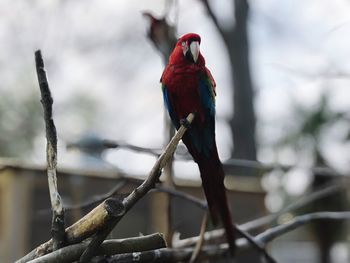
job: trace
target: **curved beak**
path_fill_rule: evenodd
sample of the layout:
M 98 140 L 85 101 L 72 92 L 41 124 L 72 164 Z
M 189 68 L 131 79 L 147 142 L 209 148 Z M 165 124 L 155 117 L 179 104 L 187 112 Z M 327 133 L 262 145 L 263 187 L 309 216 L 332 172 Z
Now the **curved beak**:
M 198 41 L 193 41 L 192 43 L 191 41 L 190 47 L 190 51 L 192 55 L 193 59 L 195 63 L 197 62 L 200 50 L 200 46 Z

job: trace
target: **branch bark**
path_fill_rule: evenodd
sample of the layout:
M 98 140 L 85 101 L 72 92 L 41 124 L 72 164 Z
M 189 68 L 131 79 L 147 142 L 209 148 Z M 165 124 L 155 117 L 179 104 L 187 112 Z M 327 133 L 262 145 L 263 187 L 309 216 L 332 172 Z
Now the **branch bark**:
M 172 156 L 179 142 L 187 129 L 183 124 L 169 143 L 164 151 L 158 159 L 152 169 L 147 179 L 128 196 L 122 201 L 123 206 L 125 210 L 121 215 L 116 216 L 108 211 L 106 201 L 100 204 L 89 213 L 71 226 L 66 229 L 66 238 L 67 244 L 74 244 L 80 242 L 108 225 L 116 225 L 121 219 L 148 191 L 152 189 L 159 178 L 162 169 Z M 21 263 L 26 262 L 52 251 L 52 239 L 38 247 L 16 262 Z M 191 124 L 194 118 L 194 114 L 192 112 L 187 118 L 188 123 Z M 115 217 L 112 220 L 111 217 Z
M 63 247 L 65 242 L 65 234 L 64 211 L 61 198 L 58 192 L 56 171 L 57 161 L 57 137 L 55 125 L 53 120 L 52 111 L 53 100 L 50 91 L 43 60 L 42 55 L 40 50 L 35 52 L 35 58 L 37 75 L 41 94 L 41 101 L 44 112 L 44 119 L 46 128 L 47 150 L 46 148 L 48 184 L 50 195 L 52 214 L 52 223 L 51 230 L 53 242 L 53 250 Z
M 204 243 L 204 235 L 207 227 L 208 215 L 208 211 L 205 211 L 202 221 L 200 230 L 198 242 L 197 242 L 193 252 L 189 261 L 189 263 L 195 263 L 201 251 L 202 247 Z
M 256 240 L 265 244 L 286 233 L 291 231 L 304 225 L 314 221 L 323 220 L 350 220 L 350 212 L 317 212 L 308 214 L 298 216 L 291 220 L 291 221 L 284 224 L 273 227 L 260 234 L 255 237 Z
M 165 248 L 142 252 L 136 254 L 132 253 L 116 255 L 103 259 L 103 262 L 113 263 L 118 262 L 128 263 L 137 261 L 138 262 L 181 262 L 190 260 L 192 254 L 195 248 L 193 247 L 188 247 L 184 248 Z M 293 220 L 286 224 L 277 226 L 268 230 L 254 237 L 255 242 L 266 244 L 276 238 L 284 234 L 308 223 L 318 220 L 350 220 L 350 212 L 319 212 L 296 217 Z M 209 259 L 222 258 L 228 255 L 228 244 L 221 244 L 219 245 L 209 245 L 203 246 L 198 259 L 200 260 Z M 249 244 L 246 239 L 241 238 L 236 240 L 237 252 L 238 254 L 249 247 Z M 99 262 L 98 260 L 93 262 Z
M 167 146 L 165 150 L 158 159 L 154 165 L 149 175 L 145 181 L 138 187 L 131 192 L 123 201 L 123 205 L 125 208 L 125 212 L 117 217 L 113 218 L 98 232 L 80 258 L 80 262 L 87 262 L 93 257 L 95 252 L 103 241 L 108 235 L 111 231 L 127 212 L 144 196 L 152 189 L 159 180 L 160 175 L 162 170 L 165 166 L 171 159 L 174 153 L 179 142 L 188 128 L 182 125 Z M 187 118 L 187 122 L 191 124 L 194 118 L 194 114 L 190 113 Z
M 149 235 L 143 236 L 124 239 L 117 239 L 104 241 L 99 249 L 96 254 L 99 255 L 113 255 L 123 253 L 128 253 L 144 251 L 157 249 L 166 247 L 166 243 L 161 233 L 157 233 Z M 89 244 L 85 242 L 81 242 L 81 243 L 68 246 L 55 251 L 45 255 L 39 258 L 32 260 L 31 263 L 64 263 L 73 262 L 79 259 L 79 258 L 88 245 Z
M 345 188 L 347 184 L 338 184 L 336 185 L 331 185 L 325 188 L 320 189 L 316 191 L 304 196 L 287 206 L 285 208 L 278 212 L 262 217 L 253 220 L 245 223 L 238 226 L 241 230 L 246 231 L 251 231 L 267 225 L 273 222 L 285 213 L 299 209 L 317 200 L 319 200 L 337 192 Z M 223 229 L 216 229 L 216 230 L 205 232 L 205 241 L 210 242 L 221 242 L 225 237 L 225 233 Z M 198 241 L 198 237 L 192 237 L 186 239 L 180 240 L 175 243 L 175 247 L 182 247 L 191 246 L 195 245 Z
M 193 248 L 174 249 L 164 248 L 161 249 L 153 250 L 136 253 L 129 253 L 116 255 L 105 258 L 104 257 L 101 261 L 97 260 L 92 262 L 99 263 L 117 263 L 121 262 L 126 263 L 137 262 L 141 263 L 160 262 L 166 262 L 173 263 L 182 262 L 186 262 L 190 259 L 193 252 Z M 228 253 L 228 248 L 225 243 L 225 245 L 213 246 L 204 246 L 198 259 L 198 260 L 211 259 L 215 259 L 225 257 L 229 258 Z

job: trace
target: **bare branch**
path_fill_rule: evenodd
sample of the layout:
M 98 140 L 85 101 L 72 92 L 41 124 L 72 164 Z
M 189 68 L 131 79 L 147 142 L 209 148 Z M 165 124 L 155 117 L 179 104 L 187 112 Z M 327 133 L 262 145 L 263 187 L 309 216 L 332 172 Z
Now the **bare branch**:
M 108 205 L 106 203 L 109 199 L 99 205 L 89 213 L 71 226 L 66 229 L 66 238 L 68 244 L 75 244 L 85 239 L 95 233 L 102 228 L 106 228 L 107 225 L 116 225 L 129 209 L 130 210 L 136 202 L 142 198 L 149 190 L 153 188 L 159 177 L 162 169 L 173 154 L 179 142 L 187 129 L 185 126 L 181 126 L 166 148 L 162 155 L 158 159 L 151 171 L 148 178 L 127 197 L 123 201 L 122 203 L 125 210 L 120 216 L 116 216 L 107 209 Z M 52 251 L 52 240 L 50 240 L 38 247 L 22 258 L 17 261 L 17 263 L 26 262 L 40 256 Z M 188 124 L 192 123 L 195 115 L 191 113 L 187 118 Z
M 346 184 L 332 184 L 325 187 L 323 185 L 321 189 L 316 190 L 309 194 L 303 196 L 292 203 L 288 205 L 281 210 L 275 213 L 256 219 L 240 225 L 240 228 L 245 229 L 243 230 L 250 231 L 259 228 L 272 222 L 278 219 L 282 215 L 288 212 L 297 210 L 316 201 L 336 193 L 345 188 Z
M 47 150 L 46 148 L 47 160 L 47 167 L 48 183 L 50 195 L 52 214 L 52 225 L 51 230 L 53 241 L 53 250 L 60 248 L 64 245 L 65 239 L 64 211 L 61 198 L 58 192 L 57 185 L 56 169 L 57 163 L 57 137 L 56 130 L 52 115 L 52 107 L 53 101 L 50 90 L 44 67 L 44 63 L 40 49 L 35 52 L 35 58 L 37 74 L 41 95 L 41 101 L 44 112 L 44 119 L 46 128 Z
M 156 233 L 149 235 L 123 239 L 119 239 L 107 240 L 102 243 L 100 248 L 97 252 L 97 255 L 111 255 L 123 253 L 128 253 L 144 251 L 162 248 L 166 247 L 166 244 L 162 234 L 160 233 Z M 65 263 L 72 262 L 78 260 L 81 255 L 88 245 L 89 244 L 85 242 L 81 242 L 81 243 L 68 246 L 55 251 L 36 259 L 32 260 L 31 263 L 43 263 L 56 262 Z
M 80 262 L 87 262 L 93 257 L 95 252 L 100 245 L 110 232 L 126 213 L 130 209 L 144 196 L 153 188 L 154 188 L 161 174 L 161 171 L 172 157 L 179 142 L 188 128 L 182 125 L 167 146 L 165 150 L 159 158 L 153 167 L 147 179 L 138 187 L 123 200 L 123 204 L 126 212 L 110 220 L 95 236 L 89 245 L 80 258 Z M 192 113 L 187 116 L 187 121 L 190 125 L 194 118 L 194 114 Z
M 284 224 L 273 227 L 260 234 L 255 237 L 256 240 L 265 244 L 282 235 L 304 225 L 314 221 L 321 220 L 350 220 L 350 212 L 316 212 L 295 217 L 293 220 Z
M 155 149 L 142 147 L 134 145 L 124 142 L 120 141 L 108 140 L 103 140 L 103 145 L 107 148 L 122 148 L 127 149 L 138 152 L 147 153 L 155 156 L 159 156 L 161 153 L 162 152 L 161 149 Z
M 261 242 L 255 240 L 253 236 L 236 226 L 235 225 L 235 230 L 243 237 L 247 240 L 248 244 L 249 242 L 253 248 L 254 248 L 263 255 L 268 262 L 272 263 L 276 263 L 276 262 L 269 254 L 266 250 Z
M 99 195 L 94 196 L 90 199 L 85 201 L 80 204 L 69 205 L 65 205 L 65 212 L 72 210 L 86 208 L 90 206 L 101 202 L 108 198 L 113 196 L 117 194 L 120 189 L 127 183 L 131 183 L 135 184 L 138 182 L 134 180 L 130 180 L 130 178 L 123 178 L 117 183 L 115 187 L 114 187 L 106 193 Z M 184 192 L 174 189 L 166 187 L 161 185 L 157 185 L 151 192 L 162 192 L 167 193 L 171 195 L 185 200 L 192 203 L 198 207 L 205 210 L 207 209 L 207 202 Z M 48 211 L 48 209 L 43 209 L 37 213 L 42 214 Z
M 228 37 L 228 32 L 226 32 L 220 24 L 217 17 L 213 11 L 210 5 L 208 0 L 201 0 L 209 16 L 212 20 L 215 26 L 224 40 L 227 41 Z
M 161 249 L 153 250 L 136 253 L 121 254 L 103 258 L 103 261 L 93 261 L 96 262 L 119 263 L 120 262 L 126 263 L 137 262 L 141 263 L 158 262 L 164 262 L 173 263 L 182 262 L 186 262 L 190 259 L 193 252 L 193 248 L 174 249 L 166 248 Z M 204 246 L 198 259 L 200 260 L 221 258 L 225 257 L 229 258 L 228 247 L 225 243 L 224 245 L 210 246 Z
M 66 205 L 65 208 L 66 211 L 86 208 L 96 204 L 109 198 L 117 194 L 119 190 L 125 186 L 127 182 L 127 180 L 125 179 L 121 179 L 111 190 L 106 193 L 99 195 L 97 195 L 90 199 L 80 204 L 70 205 Z
M 185 248 L 171 248 L 173 249 L 165 248 L 142 252 L 136 254 L 132 253 L 116 255 L 106 258 L 104 258 L 105 262 L 111 263 L 118 262 L 122 262 L 126 263 L 131 262 L 135 262 L 135 257 L 137 258 L 137 262 L 159 262 L 178 262 L 187 261 L 190 259 L 194 249 L 193 247 L 189 247 Z M 346 220 L 350 219 L 350 212 L 319 212 L 296 217 L 289 223 L 272 228 L 255 237 L 254 238 L 255 242 L 265 244 L 273 239 L 299 227 L 316 220 Z M 203 246 L 198 259 L 200 260 L 209 259 L 222 258 L 228 255 L 228 244 L 221 244 L 219 245 L 209 245 Z M 236 240 L 237 252 L 238 253 L 249 247 L 248 241 L 241 239 Z
M 271 171 L 275 169 L 280 169 L 286 172 L 294 168 L 304 168 L 297 165 L 292 165 L 270 164 L 265 164 L 258 161 L 242 159 L 237 159 L 233 158 L 228 160 L 223 163 L 224 169 L 227 174 L 230 170 L 238 167 L 241 168 L 250 168 L 256 172 L 253 174 L 262 174 Z M 343 174 L 338 173 L 333 169 L 329 167 L 325 166 L 317 166 L 313 167 L 304 167 L 311 171 L 318 176 L 334 176 L 343 177 L 347 178 L 347 176 Z
M 195 263 L 199 255 L 201 250 L 204 243 L 204 235 L 207 227 L 208 215 L 208 211 L 205 211 L 202 221 L 200 231 L 198 242 L 197 242 L 193 252 L 190 259 L 189 263 Z
M 170 195 L 178 197 L 194 204 L 200 208 L 206 210 L 208 207 L 207 202 L 204 200 L 202 200 L 186 193 L 178 190 L 166 187 L 159 185 L 153 190 L 155 191 L 164 192 L 170 194 Z
M 247 231 L 251 231 L 264 226 L 273 222 L 279 218 L 283 214 L 303 207 L 317 200 L 324 198 L 337 192 L 344 188 L 345 188 L 346 184 L 338 184 L 336 185 L 331 185 L 325 188 L 320 189 L 313 192 L 298 199 L 280 211 L 245 223 L 238 226 L 241 230 Z M 207 241 L 214 242 L 224 240 L 225 233 L 223 229 L 216 229 L 216 230 L 205 232 L 205 240 Z M 198 237 L 193 237 L 185 239 L 176 241 L 175 247 L 181 247 L 192 246 L 198 242 Z

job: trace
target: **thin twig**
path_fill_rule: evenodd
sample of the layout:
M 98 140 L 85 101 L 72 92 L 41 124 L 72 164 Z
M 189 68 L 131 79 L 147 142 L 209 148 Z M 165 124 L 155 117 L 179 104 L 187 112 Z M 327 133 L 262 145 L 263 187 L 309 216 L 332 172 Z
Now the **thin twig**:
M 165 150 L 154 165 L 149 175 L 146 180 L 123 200 L 123 204 L 125 208 L 125 213 L 113 218 L 98 232 L 92 240 L 89 245 L 80 258 L 80 262 L 88 262 L 94 255 L 96 251 L 100 245 L 110 232 L 126 213 L 128 211 L 144 196 L 153 188 L 159 179 L 162 170 L 170 159 L 171 159 L 178 144 L 187 129 L 184 125 L 182 125 L 167 146 Z M 187 116 L 187 121 L 190 125 L 194 118 L 194 114 L 192 113 Z
M 67 211 L 79 209 L 83 209 L 91 206 L 101 202 L 102 201 L 106 200 L 106 199 L 116 195 L 120 189 L 124 187 L 127 183 L 128 181 L 125 179 L 121 179 L 113 188 L 106 193 L 100 195 L 96 195 L 91 198 L 91 199 L 84 202 L 80 204 L 70 205 L 66 205 L 65 207 L 65 211 Z
M 318 176 L 332 176 L 343 177 L 347 178 L 347 175 L 338 173 L 338 172 L 331 168 L 326 166 L 303 167 L 298 165 L 292 165 L 272 164 L 268 164 L 253 160 L 239 159 L 231 158 L 233 159 L 226 160 L 223 164 L 225 170 L 238 167 L 241 168 L 250 168 L 255 169 L 256 173 L 260 174 L 272 171 L 272 170 L 279 169 L 285 172 L 289 171 L 295 168 L 304 168 L 312 172 Z
M 255 240 L 253 236 L 241 229 L 237 226 L 235 226 L 235 230 L 248 241 L 248 243 L 264 256 L 267 261 L 271 263 L 276 263 L 276 262 L 269 254 L 261 242 Z
M 47 150 L 46 148 L 47 160 L 47 166 L 48 184 L 49 188 L 52 212 L 52 223 L 51 230 L 53 241 L 53 250 L 59 249 L 64 245 L 65 239 L 65 234 L 64 211 L 61 198 L 58 192 L 57 185 L 56 169 L 57 163 L 57 137 L 56 130 L 52 115 L 52 107 L 53 101 L 50 90 L 44 67 L 44 63 L 40 49 L 35 52 L 35 58 L 37 74 L 41 95 L 41 101 L 44 112 L 44 119 L 46 128 Z
M 113 196 L 117 194 L 120 189 L 126 185 L 124 184 L 131 183 L 136 184 L 137 182 L 133 180 L 129 180 L 129 178 L 123 178 L 117 184 L 117 185 L 107 192 L 100 195 L 95 195 L 90 199 L 83 202 L 79 204 L 69 205 L 65 204 L 65 212 L 73 210 L 86 208 L 103 201 L 108 198 Z M 193 196 L 184 192 L 174 189 L 169 188 L 161 185 L 157 185 L 151 192 L 162 192 L 167 193 L 175 197 L 177 197 L 194 204 L 195 205 L 200 208 L 206 210 L 208 206 L 206 201 Z M 43 209 L 38 211 L 39 215 L 46 213 L 51 210 L 47 209 Z
M 334 185 L 331 185 L 325 188 L 324 187 L 309 194 L 303 196 L 287 206 L 280 211 L 269 215 L 258 218 L 240 225 L 239 226 L 240 229 L 246 231 L 251 231 L 257 229 L 273 222 L 277 220 L 280 216 L 284 214 L 301 208 L 316 201 L 326 197 L 335 193 L 346 187 L 346 184 L 338 184 Z M 225 232 L 222 228 L 206 232 L 205 236 L 205 240 L 208 241 L 222 240 L 224 238 Z M 174 244 L 178 247 L 183 247 L 193 245 L 198 241 L 198 237 L 193 237 L 185 239 L 179 240 Z
M 192 203 L 202 209 L 206 210 L 208 207 L 207 203 L 206 201 L 195 197 L 191 195 L 181 191 L 174 189 L 162 186 L 163 185 L 157 185 L 155 189 L 151 191 L 155 191 L 164 192 L 176 197 L 183 199 L 188 202 Z
M 253 220 L 240 225 L 240 228 L 247 231 L 251 231 L 261 227 L 270 223 L 278 219 L 282 215 L 291 211 L 294 211 L 321 199 L 336 193 L 345 188 L 347 184 L 331 184 L 328 186 L 323 186 L 319 189 L 309 194 L 304 195 L 285 207 L 279 211 L 275 213 Z
M 147 153 L 155 156 L 159 156 L 161 153 L 162 152 L 161 149 L 149 148 L 142 147 L 134 145 L 124 142 L 120 141 L 108 140 L 103 140 L 103 145 L 107 148 L 122 148 L 127 149 L 138 152 Z
M 204 243 L 204 235 L 206 230 L 208 218 L 208 211 L 205 211 L 202 221 L 201 225 L 199 238 L 198 242 L 197 242 L 193 252 L 190 259 L 189 263 L 194 263 L 197 259 L 199 255 L 201 250 Z
M 288 222 L 281 225 L 276 226 L 272 228 L 268 229 L 262 233 L 256 236 L 255 239 L 265 244 L 282 235 L 304 225 L 314 221 L 321 220 L 328 220 L 332 221 L 337 220 L 350 220 L 350 212 L 345 212 L 319 212 L 311 213 L 295 217 L 295 218 Z

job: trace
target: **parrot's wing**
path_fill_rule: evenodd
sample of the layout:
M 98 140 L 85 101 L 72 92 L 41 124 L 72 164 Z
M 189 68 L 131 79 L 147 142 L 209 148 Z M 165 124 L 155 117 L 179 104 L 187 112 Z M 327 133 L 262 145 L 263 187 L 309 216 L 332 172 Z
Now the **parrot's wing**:
M 167 87 L 163 84 L 162 85 L 162 90 L 164 102 L 166 107 L 168 111 L 173 124 L 176 128 L 177 130 L 179 127 L 179 121 L 175 113 L 174 108 L 172 104 L 170 99 L 169 94 Z
M 199 88 L 199 92 L 203 108 L 205 113 L 205 117 L 208 118 L 207 121 L 214 121 L 214 119 L 212 120 L 210 119 L 215 118 L 215 92 L 213 82 L 211 75 L 209 76 L 206 74 L 202 74 L 200 77 Z
M 194 147 L 198 153 L 204 154 L 207 158 L 209 156 L 215 146 L 215 96 L 211 80 L 210 80 L 206 74 L 201 74 L 199 81 L 199 92 L 202 110 L 201 111 L 204 116 L 204 120 L 201 125 L 194 126 L 189 130 L 189 134 L 193 143 Z

